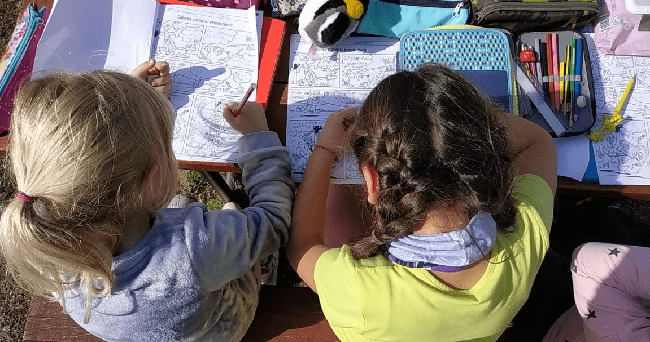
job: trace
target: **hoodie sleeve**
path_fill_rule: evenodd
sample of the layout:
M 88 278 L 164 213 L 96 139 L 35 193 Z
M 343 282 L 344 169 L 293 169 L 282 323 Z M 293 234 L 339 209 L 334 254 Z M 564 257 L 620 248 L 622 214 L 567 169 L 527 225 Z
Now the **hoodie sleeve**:
M 240 156 L 238 162 L 243 171 L 243 181 L 250 200 L 250 206 L 242 210 L 219 210 L 207 211 L 203 205 L 194 205 L 189 208 L 184 221 L 186 240 L 193 266 L 202 285 L 207 290 L 215 290 L 224 286 L 227 282 L 248 272 L 255 263 L 287 243 L 291 209 L 294 196 L 294 185 L 290 178 L 290 165 L 288 153 L 275 132 L 266 131 L 247 134 L 239 139 Z

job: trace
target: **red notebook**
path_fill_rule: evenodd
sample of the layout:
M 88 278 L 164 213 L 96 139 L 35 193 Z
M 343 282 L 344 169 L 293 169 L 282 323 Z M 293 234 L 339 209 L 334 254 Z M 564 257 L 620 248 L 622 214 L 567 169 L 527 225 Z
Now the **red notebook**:
M 269 98 L 275 75 L 283 41 L 285 28 L 285 22 L 281 20 L 268 17 L 263 17 L 263 21 L 260 48 L 260 53 L 256 101 L 261 104 L 266 108 Z
M 258 77 L 256 97 L 256 101 L 266 108 L 269 98 L 283 42 L 285 27 L 285 21 L 264 16 L 263 20 L 260 43 L 260 49 Z M 156 0 L 163 4 L 185 5 L 196 6 L 205 6 L 200 4 L 177 0 Z

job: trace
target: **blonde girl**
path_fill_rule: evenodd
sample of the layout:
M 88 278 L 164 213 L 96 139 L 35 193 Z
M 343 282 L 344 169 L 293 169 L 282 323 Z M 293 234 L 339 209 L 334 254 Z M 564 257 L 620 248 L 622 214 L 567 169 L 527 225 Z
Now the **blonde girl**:
M 555 149 L 550 136 L 535 124 L 504 112 L 479 94 L 478 90 L 458 72 L 436 64 L 423 66 L 413 72 L 401 72 L 385 79 L 371 92 L 359 111 L 347 110 L 333 114 L 328 119 L 309 160 L 293 208 L 292 233 L 288 248 L 290 261 L 304 281 L 318 293 L 324 313 L 337 336 L 344 341 L 496 341 L 528 297 L 535 276 L 547 251 L 556 181 Z M 331 165 L 349 145 L 360 162 L 369 214 L 351 200 L 351 189 L 329 185 Z
M 252 271 L 253 265 L 287 241 L 293 185 L 289 180 L 288 156 L 275 133 L 269 132 L 262 107 L 255 103 L 248 103 L 237 118 L 227 105 L 223 114 L 230 124 L 244 135 L 239 141 L 244 180 L 252 205 L 244 210 L 209 211 L 200 202 L 178 209 L 163 208 L 171 199 L 175 186 L 177 165 L 172 151 L 173 109 L 163 93 L 169 91 L 170 74 L 167 64 L 151 60 L 134 70 L 133 76 L 103 71 L 80 74 L 58 74 L 31 81 L 24 85 L 17 96 L 11 122 L 10 158 L 19 191 L 2 214 L 0 242 L 3 256 L 11 273 L 36 294 L 53 294 L 72 318 L 90 333 L 108 341 L 240 340 L 250 324 L 257 304 L 259 283 Z M 144 80 L 153 74 L 159 76 L 148 85 Z

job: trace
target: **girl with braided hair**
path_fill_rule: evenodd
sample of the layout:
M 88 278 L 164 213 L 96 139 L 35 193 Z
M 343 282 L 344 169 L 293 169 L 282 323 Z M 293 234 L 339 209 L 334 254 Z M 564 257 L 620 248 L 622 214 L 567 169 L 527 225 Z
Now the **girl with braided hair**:
M 531 122 L 507 113 L 493 104 L 459 73 L 441 65 L 427 64 L 412 72 L 401 72 L 385 79 L 371 92 L 359 111 L 351 109 L 332 114 L 328 119 L 308 162 L 292 211 L 292 233 L 288 247 L 290 261 L 304 281 L 319 295 L 322 308 L 333 330 L 342 341 L 496 341 L 526 300 L 548 247 L 556 180 L 556 156 L 553 141 L 545 131 Z M 368 204 L 355 203 L 352 186 L 330 185 L 330 170 L 334 161 L 349 145 L 358 159 Z

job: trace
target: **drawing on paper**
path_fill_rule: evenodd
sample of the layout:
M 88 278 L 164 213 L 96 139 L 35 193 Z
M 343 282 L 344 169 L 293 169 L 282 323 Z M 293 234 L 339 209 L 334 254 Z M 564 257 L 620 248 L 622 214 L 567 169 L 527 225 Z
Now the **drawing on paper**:
M 347 108 L 360 106 L 372 89 L 383 79 L 396 71 L 396 56 L 399 49 L 399 40 L 391 38 L 348 38 L 340 49 L 320 49 L 316 55 L 309 56 L 308 51 L 311 43 L 303 41 L 296 35 L 291 40 L 291 60 L 289 80 L 289 92 L 287 102 L 287 147 L 291 158 L 294 181 L 300 181 L 308 159 L 311 154 L 311 146 L 316 142 L 326 120 L 331 113 Z M 353 154 L 347 153 L 338 159 L 331 172 L 332 183 L 361 183 L 363 179 L 358 169 L 358 163 Z
M 394 56 L 355 55 L 354 55 L 352 56 L 341 56 L 341 62 L 342 66 L 341 79 L 342 86 L 345 88 L 354 88 L 371 89 L 383 79 L 395 73 L 396 69 L 395 60 Z
M 648 140 L 648 135 L 643 121 L 625 120 L 619 127 L 616 132 L 610 133 L 604 141 L 599 143 L 594 144 L 594 153 L 597 159 L 599 168 L 604 171 L 613 171 L 625 175 L 640 176 L 646 173 L 649 162 L 648 153 L 649 149 Z M 643 178 L 650 178 L 649 174 Z
M 358 160 L 354 154 L 352 153 L 346 153 L 345 156 L 346 174 L 346 178 L 353 179 L 359 179 L 359 180 L 363 179 L 363 177 L 360 171 L 358 166 L 359 164 Z
M 308 56 L 305 54 L 295 55 L 291 68 L 290 75 L 293 84 L 303 87 L 338 87 L 339 62 L 336 55 L 329 56 L 324 54 L 318 54 L 314 56 Z
M 298 117 L 327 117 L 332 113 L 347 108 L 358 106 L 362 104 L 368 91 L 352 91 L 344 93 L 335 90 L 329 91 L 297 89 L 291 92 L 291 104 L 287 106 L 288 115 Z
M 196 25 L 183 22 L 173 22 L 163 21 L 160 30 L 158 37 L 157 51 L 156 55 L 163 55 L 167 57 L 172 58 L 191 60 L 197 60 L 202 34 L 202 25 Z
M 257 51 L 251 47 L 256 41 L 256 37 L 248 32 L 244 32 L 219 28 L 207 27 L 201 43 L 201 47 L 200 56 L 203 61 L 213 64 L 235 67 L 250 68 L 251 60 L 257 58 Z M 234 42 L 245 42 L 246 44 L 236 43 Z
M 174 152 L 179 159 L 231 162 L 236 162 L 238 154 L 236 144 L 240 135 L 226 123 L 222 115 L 224 103 L 230 100 L 238 100 L 251 84 L 257 80 L 258 64 L 258 43 L 254 9 L 244 11 L 219 8 L 210 9 L 210 16 L 206 17 L 205 13 L 186 6 L 166 6 L 154 33 L 153 55 L 159 60 L 166 60 L 170 65 L 172 80 L 170 99 L 176 111 L 173 144 Z
M 287 146 L 289 150 L 291 160 L 295 163 L 296 167 L 292 168 L 292 172 L 301 174 L 304 172 L 308 158 L 311 154 L 312 145 L 316 143 L 319 135 L 324 125 L 325 120 L 309 120 L 307 121 L 291 121 L 287 122 Z

